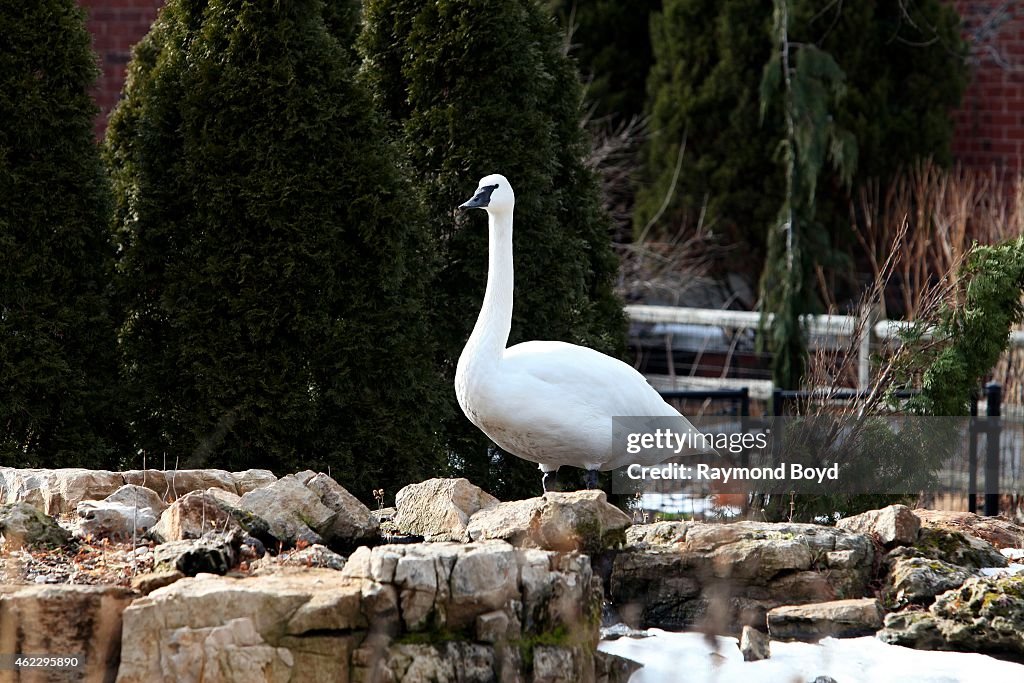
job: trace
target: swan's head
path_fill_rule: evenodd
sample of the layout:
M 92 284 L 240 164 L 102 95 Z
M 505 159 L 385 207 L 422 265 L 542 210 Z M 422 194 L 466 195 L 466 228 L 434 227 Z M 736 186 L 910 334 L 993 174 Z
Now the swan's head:
M 459 206 L 460 209 L 467 210 L 473 208 L 481 208 L 486 210 L 490 213 L 509 211 L 513 209 L 515 201 L 514 193 L 507 179 L 498 173 L 483 177 L 479 182 L 477 189 L 472 198 Z

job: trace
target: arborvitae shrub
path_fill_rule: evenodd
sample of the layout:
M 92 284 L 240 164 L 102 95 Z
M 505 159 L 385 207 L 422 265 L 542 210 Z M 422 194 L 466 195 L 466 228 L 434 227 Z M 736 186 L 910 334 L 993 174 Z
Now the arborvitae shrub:
M 769 31 L 774 3 L 757 0 L 664 0 L 663 9 L 652 21 L 653 66 L 647 83 L 651 138 L 646 148 L 643 184 L 638 190 L 633 226 L 642 229 L 670 195 L 669 205 L 658 225 L 667 230 L 696 217 L 707 202 L 705 221 L 734 248 L 725 267 L 731 272 L 743 271 L 755 281 L 764 255 L 767 230 L 776 217 L 784 196 L 784 174 L 776 159 L 778 145 L 785 133 L 778 97 L 761 122 L 759 84 L 773 44 Z M 871 177 L 885 181 L 917 158 L 931 157 L 948 164 L 952 124 L 949 112 L 959 104 L 966 76 L 958 18 L 951 4 L 938 0 L 909 3 L 837 3 L 829 7 L 807 0 L 789 0 L 790 40 L 817 45 L 833 57 L 845 74 L 846 96 L 833 113 L 839 126 L 855 135 L 859 153 L 854 188 Z M 834 174 L 818 180 L 817 219 L 822 226 L 820 243 L 814 247 L 822 264 L 837 266 L 836 253 L 854 243 L 848 232 L 847 190 Z M 685 132 L 687 145 L 677 185 L 671 189 L 678 149 Z
M 402 484 L 438 474 L 444 463 L 436 436 L 444 402 L 425 310 L 436 257 L 412 187 L 397 169 L 395 153 L 365 91 L 354 82 L 355 71 L 347 51 L 327 28 L 318 0 L 287 2 L 228 0 L 171 0 L 133 55 L 124 98 L 112 118 L 106 142 L 114 179 L 122 253 L 119 284 L 129 310 L 122 340 L 133 394 L 134 425 L 140 445 L 151 454 L 180 457 L 184 463 L 232 468 L 263 466 L 280 473 L 308 468 L 326 470 L 363 497 L 381 486 L 391 493 Z
M 108 295 L 114 255 L 109 237 L 110 194 L 92 127 L 97 110 L 89 94 L 98 73 L 82 11 L 72 0 L 0 3 L 0 180 L 0 463 L 7 465 L 117 467 L 123 427 L 118 421 L 116 326 Z
M 549 7 L 563 26 L 563 35 L 570 37 L 569 54 L 578 62 L 581 75 L 585 84 L 587 106 L 593 108 L 593 115 L 599 118 L 610 117 L 616 122 L 624 122 L 643 113 L 645 101 L 645 78 L 653 60 L 649 30 L 651 14 L 661 9 L 662 0 L 548 0 Z
M 429 223 L 443 251 L 443 267 L 433 285 L 436 305 L 434 323 L 441 339 L 440 357 L 449 379 L 478 314 L 484 290 L 487 264 L 487 228 L 482 212 L 458 215 L 454 208 L 471 195 L 479 178 L 495 171 L 507 176 L 517 195 L 514 242 L 517 292 L 510 343 L 532 339 L 551 339 L 590 344 L 604 351 L 619 352 L 623 345 L 624 322 L 621 305 L 610 288 L 617 268 L 594 176 L 582 164 L 588 145 L 580 126 L 581 87 L 572 62 L 563 55 L 560 30 L 536 0 L 514 0 L 498 3 L 475 0 L 369 0 L 364 7 L 364 28 L 358 46 L 364 58 L 363 75 L 380 109 L 395 123 L 431 218 Z M 537 492 L 540 483 L 535 465 L 509 457 L 487 458 L 486 440 L 459 414 L 447 429 L 447 442 L 462 472 L 502 497 Z

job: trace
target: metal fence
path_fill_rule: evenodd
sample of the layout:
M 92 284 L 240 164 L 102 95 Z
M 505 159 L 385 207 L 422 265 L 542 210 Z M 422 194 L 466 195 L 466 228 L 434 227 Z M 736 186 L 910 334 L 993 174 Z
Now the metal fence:
M 931 494 L 930 506 L 977 512 L 980 497 L 984 515 L 1015 512 L 1024 494 L 1024 463 L 1021 455 L 1024 443 L 1024 421 L 1002 418 L 1002 386 L 992 382 L 983 388 L 984 415 L 979 415 L 980 400 L 978 396 L 972 397 L 965 436 L 967 453 L 966 470 L 958 468 L 940 472 L 945 485 L 941 495 Z M 736 428 L 744 432 L 763 429 L 770 418 L 801 413 L 802 406 L 825 397 L 824 392 L 775 390 L 761 415 L 752 415 L 752 396 L 747 386 L 733 389 L 693 389 L 660 391 L 662 397 L 686 414 L 685 403 L 696 401 L 702 403 L 702 413 L 723 416 L 734 416 Z M 841 389 L 827 393 L 828 400 L 838 402 L 851 401 L 868 396 L 867 390 Z M 910 399 L 915 392 L 906 391 L 895 394 L 898 399 Z M 1008 488 L 1019 493 L 1006 495 L 997 492 Z M 709 404 L 718 407 L 708 412 L 704 411 Z M 979 489 L 979 471 L 982 476 L 983 488 Z

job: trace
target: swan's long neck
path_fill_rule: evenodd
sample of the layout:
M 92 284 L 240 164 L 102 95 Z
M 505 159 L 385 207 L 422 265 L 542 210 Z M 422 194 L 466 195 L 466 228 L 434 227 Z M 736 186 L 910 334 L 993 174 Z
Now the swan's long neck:
M 489 212 L 489 239 L 487 284 L 480 314 L 466 346 L 466 352 L 471 352 L 475 361 L 499 361 L 507 345 L 511 327 L 514 283 L 512 235 L 512 211 L 497 213 Z

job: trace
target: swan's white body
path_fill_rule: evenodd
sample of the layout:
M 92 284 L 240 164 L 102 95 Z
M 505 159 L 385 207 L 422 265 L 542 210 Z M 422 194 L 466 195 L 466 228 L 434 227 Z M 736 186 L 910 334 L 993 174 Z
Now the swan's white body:
M 657 463 L 613 449 L 613 418 L 617 416 L 650 416 L 682 419 L 683 430 L 692 426 L 656 392 L 632 366 L 588 348 L 557 341 L 529 341 L 506 348 L 511 325 L 513 297 L 512 223 L 514 196 L 506 178 L 493 174 L 482 179 L 476 195 L 461 208 L 486 208 L 489 215 L 489 268 L 485 296 L 478 320 L 459 360 L 454 383 L 459 404 L 469 420 L 505 451 L 538 464 L 546 474 L 566 465 L 591 470 L 610 470 L 633 463 L 648 465 Z

